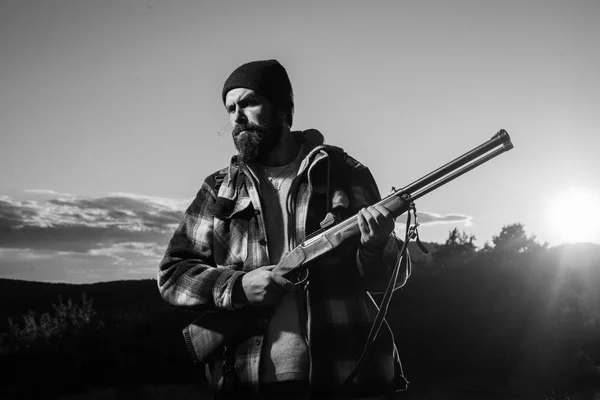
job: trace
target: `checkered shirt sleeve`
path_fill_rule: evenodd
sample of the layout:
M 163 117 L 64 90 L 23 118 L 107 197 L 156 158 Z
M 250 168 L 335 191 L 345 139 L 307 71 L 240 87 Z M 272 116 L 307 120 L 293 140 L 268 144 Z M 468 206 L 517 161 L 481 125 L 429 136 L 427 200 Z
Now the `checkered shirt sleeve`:
M 213 210 L 216 199 L 216 194 L 206 179 L 196 197 L 188 208 L 168 245 L 164 257 L 159 266 L 157 280 L 160 293 L 167 302 L 173 305 L 205 310 L 233 309 L 231 296 L 233 289 L 233 284 L 244 272 L 223 266 L 217 267 L 214 256 L 214 240 L 213 233 L 214 217 Z

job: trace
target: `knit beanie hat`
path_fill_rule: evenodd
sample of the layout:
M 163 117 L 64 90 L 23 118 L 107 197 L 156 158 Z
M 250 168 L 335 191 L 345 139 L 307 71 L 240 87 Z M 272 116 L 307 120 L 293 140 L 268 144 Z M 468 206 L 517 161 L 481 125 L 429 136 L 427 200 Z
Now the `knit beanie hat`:
M 253 90 L 263 96 L 268 100 L 276 107 L 287 113 L 287 121 L 290 126 L 292 125 L 293 108 L 293 92 L 290 80 L 285 69 L 276 59 L 255 61 L 244 64 L 232 72 L 225 82 L 222 92 L 222 99 L 224 104 L 227 93 L 232 89 L 237 88 L 245 88 Z

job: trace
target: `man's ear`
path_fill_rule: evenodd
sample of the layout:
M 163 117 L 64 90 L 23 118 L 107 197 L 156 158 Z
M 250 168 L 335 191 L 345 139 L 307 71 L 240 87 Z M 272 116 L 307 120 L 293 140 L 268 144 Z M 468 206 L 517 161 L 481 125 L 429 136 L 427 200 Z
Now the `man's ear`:
M 280 121 L 281 122 L 291 128 L 291 126 L 289 122 L 288 112 L 278 108 L 277 111 L 277 117 Z

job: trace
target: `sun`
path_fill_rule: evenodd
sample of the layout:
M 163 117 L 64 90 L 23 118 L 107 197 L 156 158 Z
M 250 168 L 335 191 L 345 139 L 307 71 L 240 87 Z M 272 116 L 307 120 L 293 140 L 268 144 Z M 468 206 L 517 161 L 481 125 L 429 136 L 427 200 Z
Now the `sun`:
M 600 198 L 589 190 L 581 188 L 570 188 L 563 192 L 558 193 L 556 197 L 552 199 L 548 209 L 548 220 L 552 228 L 559 237 L 561 242 L 575 243 L 580 242 L 600 242 Z

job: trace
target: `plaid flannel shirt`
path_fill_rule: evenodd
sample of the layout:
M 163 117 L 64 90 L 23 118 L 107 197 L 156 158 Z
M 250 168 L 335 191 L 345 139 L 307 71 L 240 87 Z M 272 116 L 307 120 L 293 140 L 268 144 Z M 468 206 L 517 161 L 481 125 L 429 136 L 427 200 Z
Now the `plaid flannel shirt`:
M 196 197 L 186 211 L 169 244 L 158 271 L 158 287 L 163 298 L 171 304 L 200 310 L 235 312 L 232 302 L 232 294 L 235 281 L 248 271 L 270 264 L 265 227 L 257 183 L 246 166 L 234 156 L 230 165 L 206 178 Z M 377 309 L 369 292 L 384 292 L 393 268 L 399 261 L 399 251 L 402 242 L 392 234 L 384 248 L 374 255 L 361 248 L 358 238 L 316 261 L 304 286 L 303 316 L 310 361 L 309 379 L 312 392 L 327 395 L 336 391 L 357 363 L 374 319 Z M 293 196 L 288 199 L 288 210 L 295 222 L 297 243 L 301 242 L 306 235 L 319 228 L 319 224 L 328 211 L 342 220 L 380 199 L 379 191 L 369 170 L 337 147 L 324 145 L 322 135 L 317 131 L 293 132 L 297 140 L 303 143 L 307 153 L 292 187 Z M 388 393 L 405 384 L 391 331 L 386 323 L 353 382 L 353 393 L 359 396 Z M 269 319 L 264 317 L 248 327 L 246 338 L 235 349 L 235 370 L 239 383 L 257 392 L 259 383 L 259 370 L 263 332 Z M 223 384 L 222 357 L 215 355 L 214 361 L 206 367 L 208 380 L 217 388 Z M 396 284 L 397 288 L 402 286 L 410 274 L 410 260 L 407 256 Z M 217 181 L 223 178 L 217 191 Z M 194 345 L 188 336 L 188 345 Z

